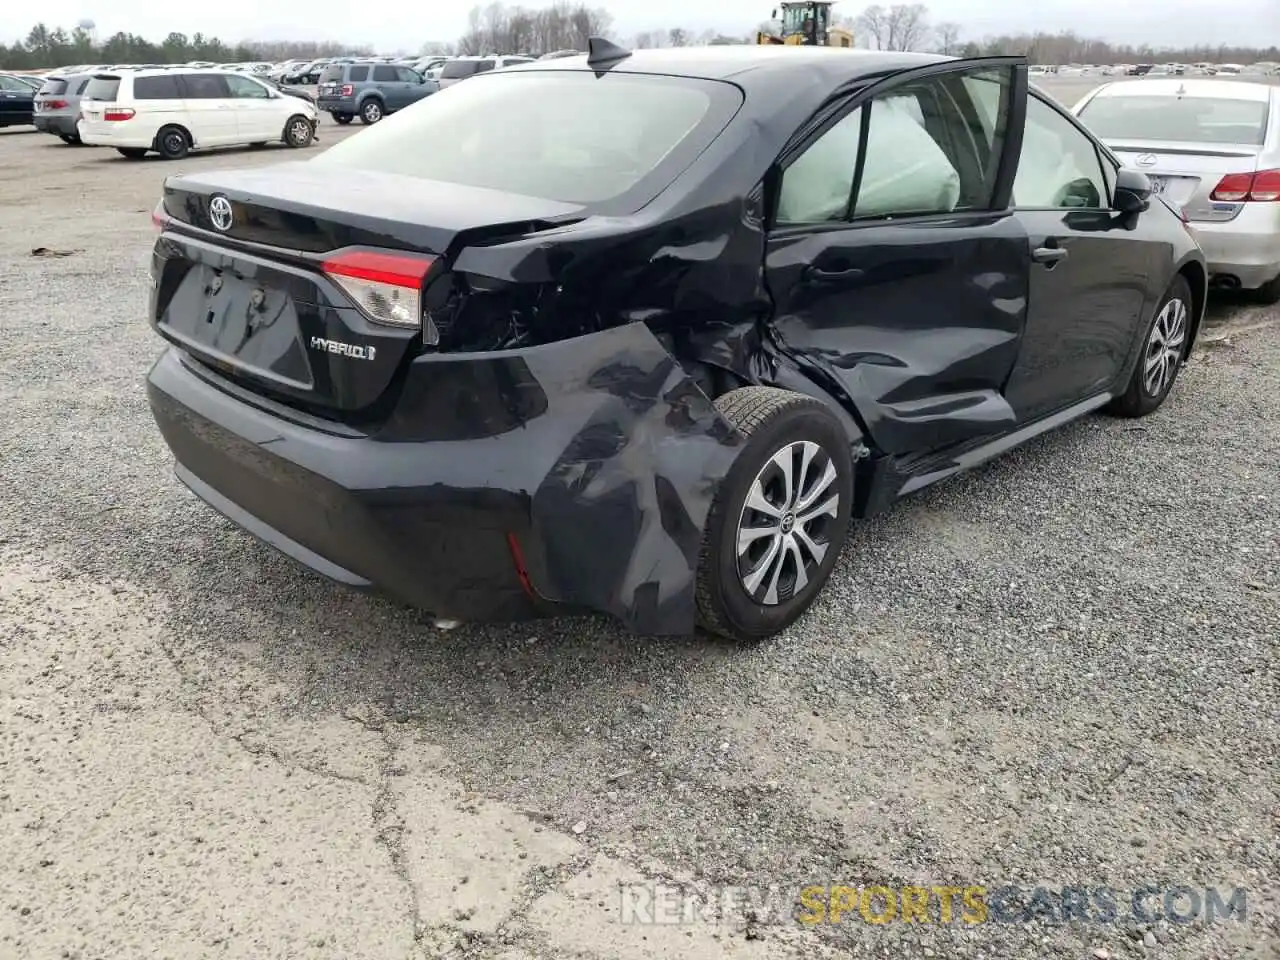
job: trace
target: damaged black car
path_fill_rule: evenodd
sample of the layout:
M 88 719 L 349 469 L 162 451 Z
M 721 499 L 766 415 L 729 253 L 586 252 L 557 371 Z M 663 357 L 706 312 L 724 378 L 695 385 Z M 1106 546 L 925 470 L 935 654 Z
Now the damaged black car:
M 1161 406 L 1191 350 L 1206 304 L 1206 263 L 1182 219 L 1055 102 L 1029 87 L 1024 60 L 786 47 L 629 51 L 594 39 L 589 54 L 492 72 L 427 99 L 306 162 L 170 177 L 156 212 L 150 319 L 168 345 L 148 376 L 150 404 L 185 485 L 244 529 L 320 574 L 459 621 L 494 621 L 596 610 L 650 635 L 708 631 L 747 640 L 784 630 L 814 601 L 834 567 L 852 521 L 1094 409 L 1139 417 Z

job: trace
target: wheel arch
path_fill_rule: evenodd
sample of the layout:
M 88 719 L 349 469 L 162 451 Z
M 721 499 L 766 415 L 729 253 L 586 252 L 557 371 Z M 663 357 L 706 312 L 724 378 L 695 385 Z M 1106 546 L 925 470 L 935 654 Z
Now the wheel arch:
M 1183 277 L 1190 287 L 1192 298 L 1192 323 L 1185 355 L 1189 357 L 1197 339 L 1207 307 L 1208 293 L 1208 275 L 1204 264 L 1196 258 L 1185 260 L 1177 269 L 1174 275 Z

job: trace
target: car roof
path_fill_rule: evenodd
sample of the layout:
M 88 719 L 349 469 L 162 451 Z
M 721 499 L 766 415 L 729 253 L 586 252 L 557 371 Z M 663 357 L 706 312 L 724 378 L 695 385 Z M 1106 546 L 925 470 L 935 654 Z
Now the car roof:
M 719 80 L 739 79 L 753 73 L 752 80 L 784 81 L 789 77 L 827 80 L 830 84 L 956 59 L 938 54 L 860 50 L 845 48 L 773 45 L 751 46 L 724 45 L 711 47 L 691 47 L 638 50 L 609 68 L 617 72 L 662 74 Z M 538 70 L 587 70 L 587 54 L 533 62 Z
M 1244 81 L 1209 79 L 1200 80 L 1176 77 L 1168 79 L 1136 80 L 1108 84 L 1097 90 L 1096 97 L 1158 96 L 1185 96 L 1199 98 L 1219 98 L 1268 102 L 1273 88 L 1270 84 Z

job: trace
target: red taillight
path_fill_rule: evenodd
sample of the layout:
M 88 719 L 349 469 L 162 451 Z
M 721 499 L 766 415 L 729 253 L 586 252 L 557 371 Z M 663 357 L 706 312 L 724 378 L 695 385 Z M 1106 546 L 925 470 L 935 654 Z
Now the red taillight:
M 1249 201 L 1262 202 L 1274 202 L 1280 200 L 1280 168 L 1249 173 L 1236 173 L 1224 175 L 1210 195 L 1212 201 L 1237 203 Z
M 354 88 L 352 84 L 343 84 L 340 89 L 340 96 L 345 97 L 353 96 Z
M 322 264 L 323 271 L 347 293 L 370 319 L 391 326 L 417 328 L 422 326 L 421 304 L 424 279 L 436 258 L 424 255 L 389 253 L 367 250 L 351 250 L 334 254 Z
M 153 225 L 159 230 L 163 230 L 167 225 L 169 218 L 165 210 L 163 200 L 161 200 L 153 210 L 151 214 L 151 220 Z
M 1280 200 L 1280 168 L 1271 170 L 1259 171 L 1254 174 L 1253 181 L 1250 191 L 1250 200 L 1261 202 L 1274 202 Z
M 43 101 L 43 105 L 42 109 L 50 110 L 65 109 L 68 107 L 68 102 L 63 100 L 49 100 L 47 101 Z
M 126 121 L 132 119 L 137 113 L 131 108 L 122 108 L 114 107 L 105 109 L 103 116 L 105 121 Z

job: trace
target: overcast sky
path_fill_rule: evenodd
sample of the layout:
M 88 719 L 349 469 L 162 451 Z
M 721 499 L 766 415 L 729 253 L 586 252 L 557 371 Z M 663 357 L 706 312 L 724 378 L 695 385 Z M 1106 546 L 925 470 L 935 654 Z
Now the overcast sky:
M 0 28 L 10 41 L 30 28 L 27 19 L 70 28 L 83 18 L 95 20 L 100 37 L 124 30 L 159 40 L 173 30 L 189 34 L 199 31 L 233 42 L 245 39 L 307 39 L 369 44 L 388 50 L 415 50 L 425 41 L 452 41 L 465 31 L 467 14 L 475 0 L 421 0 L 417 3 L 389 2 L 352 5 L 348 0 L 219 0 L 215 3 L 156 4 L 151 0 L 46 0 L 34 5 L 13 0 Z M 1280 43 L 1280 0 L 1229 0 L 1216 6 L 1204 0 L 934 0 L 928 4 L 933 21 L 955 20 L 969 37 L 1008 32 L 1075 30 L 1078 34 L 1138 44 L 1182 46 L 1190 43 L 1267 45 Z M 601 0 L 615 17 L 615 33 L 622 38 L 643 30 L 681 26 L 697 30 L 712 28 L 735 34 L 751 30 L 768 16 L 773 0 L 642 0 Z M 866 3 L 844 2 L 836 5 L 836 15 L 855 15 Z M 538 0 L 527 0 L 524 6 L 540 7 Z

